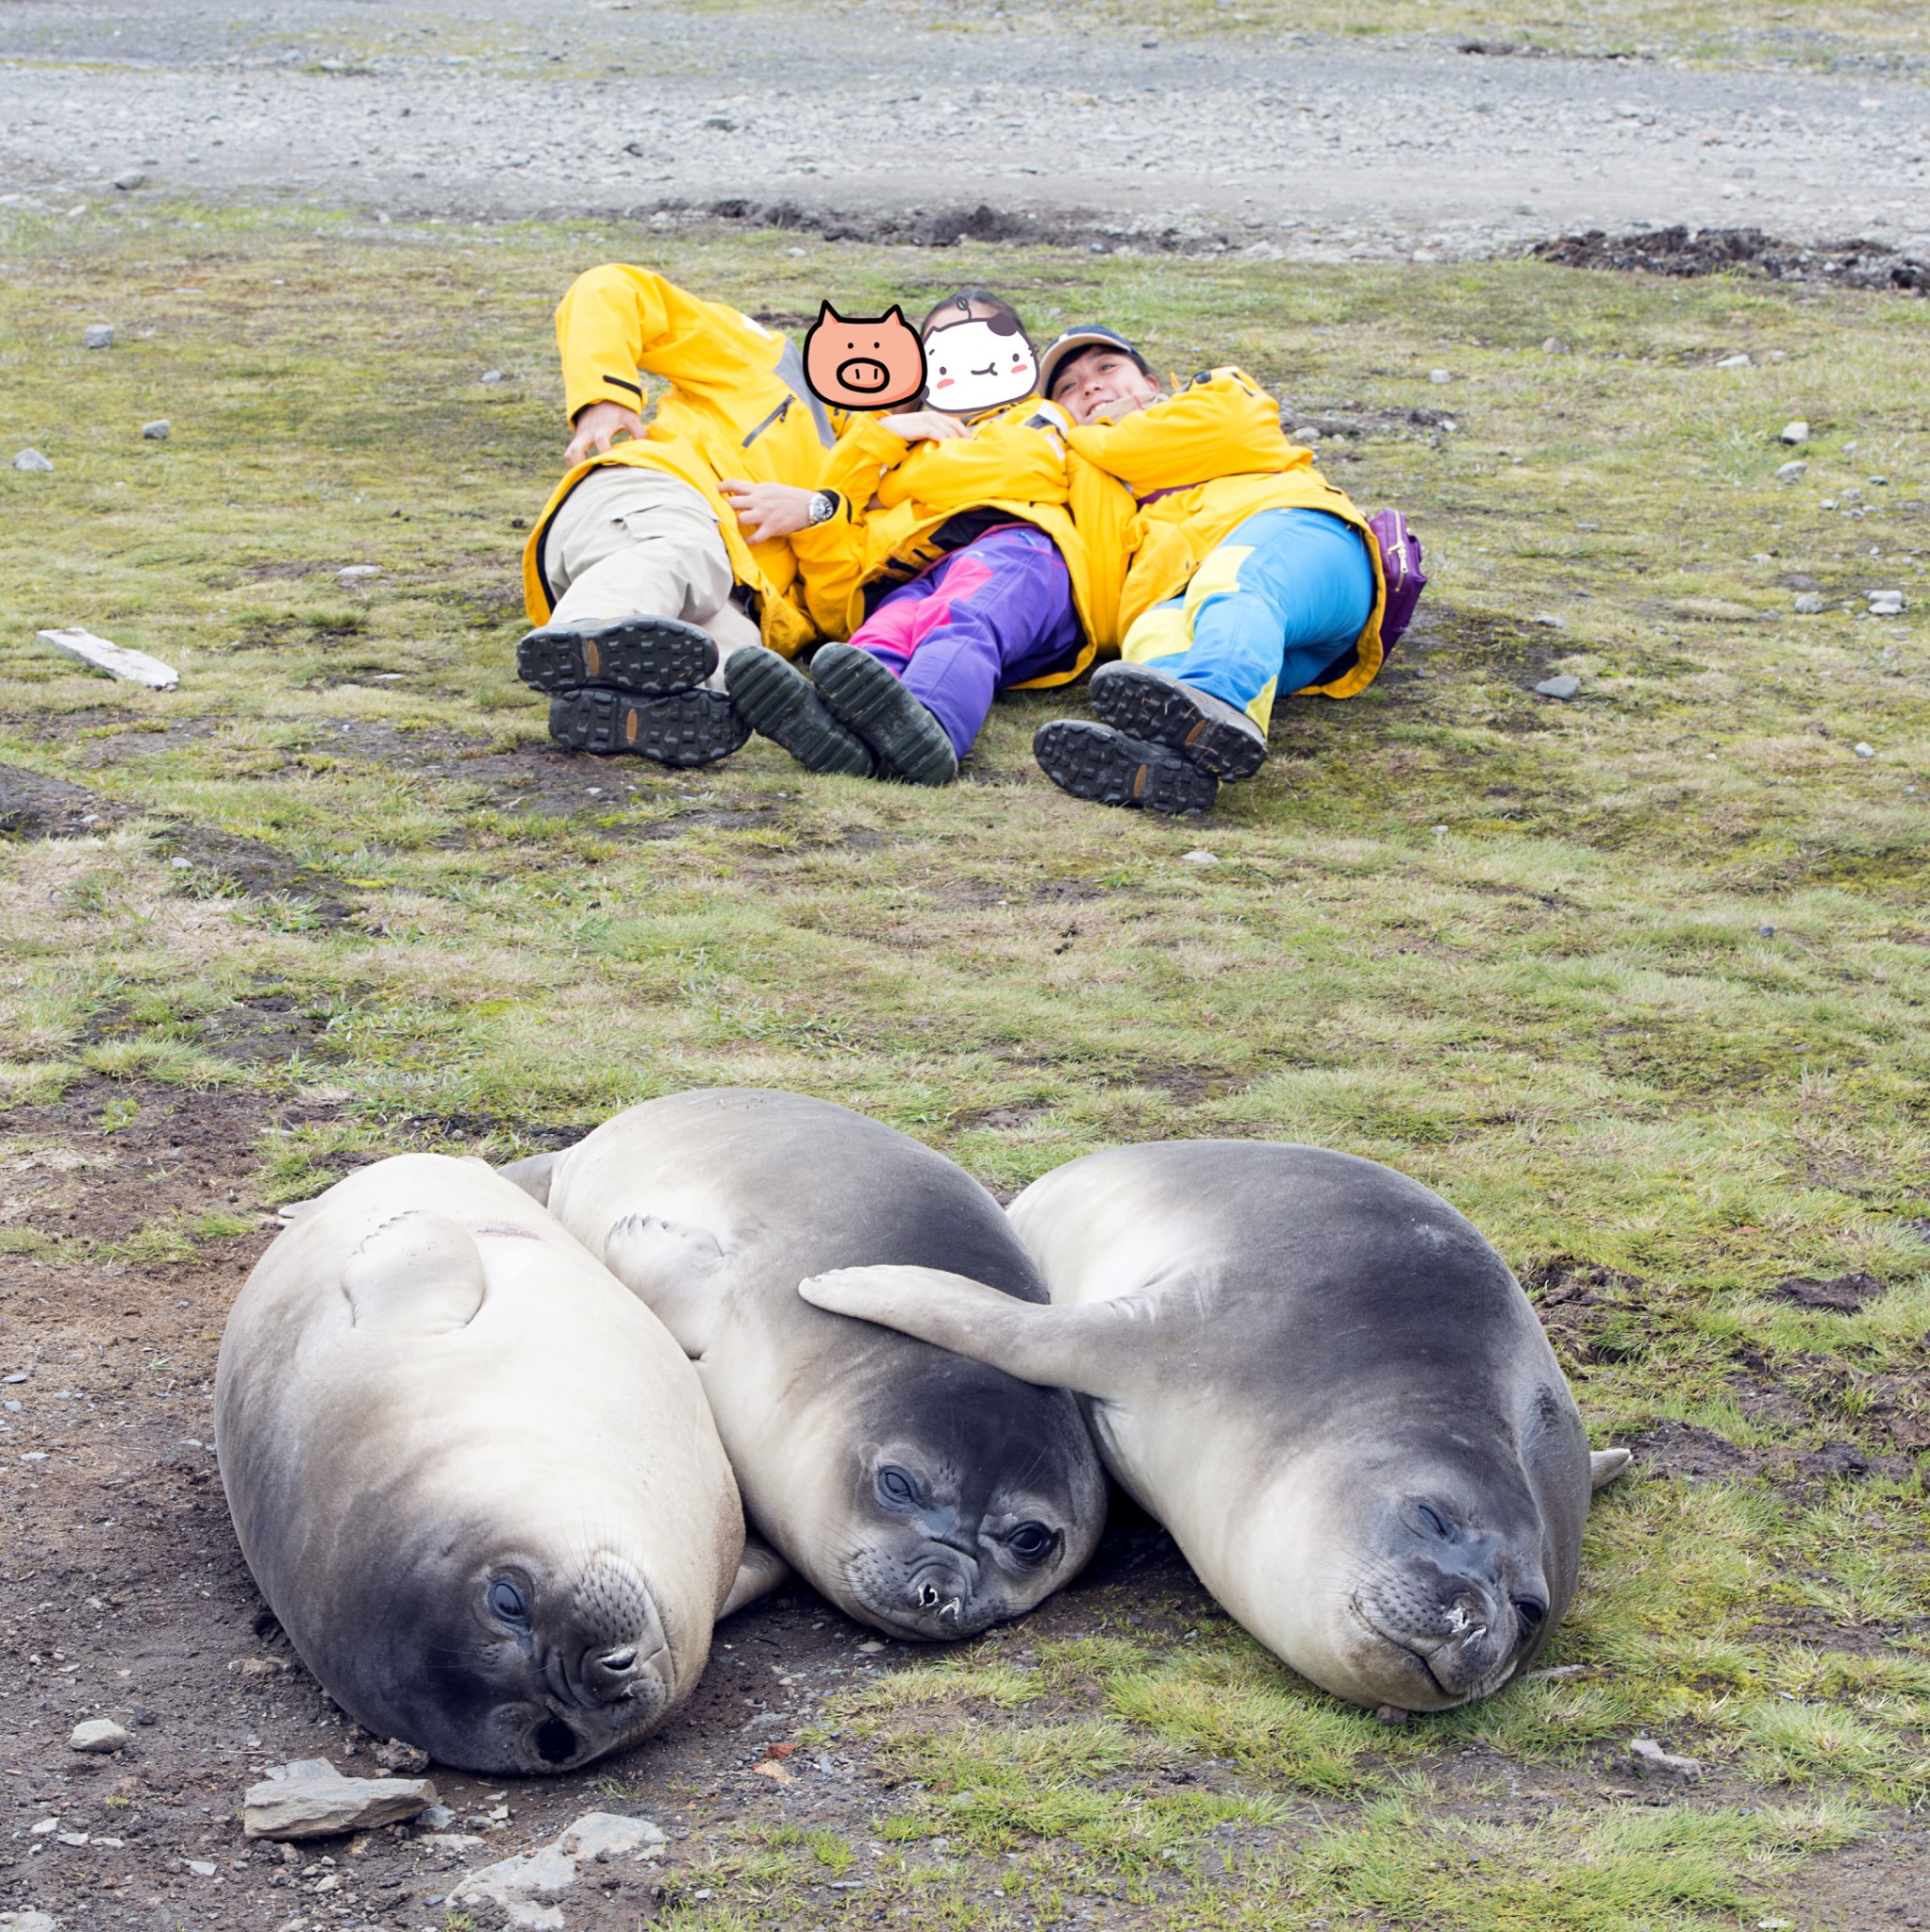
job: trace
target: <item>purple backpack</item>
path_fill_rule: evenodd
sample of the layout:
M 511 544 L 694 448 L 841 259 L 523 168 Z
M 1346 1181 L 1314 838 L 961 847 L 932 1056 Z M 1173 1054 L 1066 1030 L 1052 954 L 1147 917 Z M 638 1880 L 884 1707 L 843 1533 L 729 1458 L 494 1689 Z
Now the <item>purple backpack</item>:
M 1383 655 L 1389 655 L 1410 623 L 1427 580 L 1423 568 L 1423 548 L 1399 510 L 1381 509 L 1367 520 L 1379 552 L 1387 592 L 1380 627 Z

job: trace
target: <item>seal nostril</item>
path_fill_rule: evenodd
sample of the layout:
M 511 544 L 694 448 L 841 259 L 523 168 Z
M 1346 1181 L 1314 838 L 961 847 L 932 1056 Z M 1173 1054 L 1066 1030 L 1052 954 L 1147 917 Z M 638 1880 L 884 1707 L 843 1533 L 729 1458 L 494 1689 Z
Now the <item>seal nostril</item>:
M 922 1607 L 928 1608 L 936 1607 L 941 1602 L 940 1592 L 928 1583 L 921 1587 L 919 1593 L 919 1601 Z
M 1527 1641 L 1539 1629 L 1546 1617 L 1546 1606 L 1534 1598 L 1517 1598 L 1512 1603 L 1518 1618 L 1522 1641 Z
M 627 1673 L 635 1667 L 638 1659 L 638 1652 L 634 1646 L 628 1646 L 607 1653 L 599 1659 L 600 1667 L 607 1672 L 616 1674 Z
M 571 1726 L 558 1718 L 551 1717 L 537 1728 L 534 1740 L 539 1753 L 548 1764 L 561 1764 L 574 1756 L 579 1747 L 579 1740 Z

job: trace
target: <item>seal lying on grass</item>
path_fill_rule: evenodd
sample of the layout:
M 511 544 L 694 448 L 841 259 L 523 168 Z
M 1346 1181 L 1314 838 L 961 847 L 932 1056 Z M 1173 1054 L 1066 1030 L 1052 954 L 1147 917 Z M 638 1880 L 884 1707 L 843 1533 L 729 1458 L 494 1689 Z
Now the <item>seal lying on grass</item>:
M 1143 1144 L 1077 1159 L 1039 1180 L 1012 1204 L 1009 1218 L 1044 1274 L 1054 1306 L 1036 1308 L 926 1268 L 846 1269 L 804 1282 L 812 1305 L 884 1324 L 1035 1381 L 1082 1391 L 1108 1470 L 1173 1535 L 1206 1587 L 1253 1635 L 1316 1685 L 1355 1703 L 1404 1710 L 1447 1708 L 1491 1693 L 1539 1653 L 1572 1598 L 1590 1491 L 1626 1466 L 1625 1450 L 1589 1455 L 1578 1412 L 1533 1310 L 1504 1262 L 1467 1221 L 1427 1189 L 1373 1162 L 1308 1147 L 1261 1142 L 1196 1141 Z
M 479 1162 L 423 1155 L 388 1159 L 354 1174 L 301 1211 L 255 1268 L 225 1325 L 216 1377 L 218 1460 L 239 1541 L 261 1591 L 305 1661 L 335 1700 L 370 1731 L 413 1742 L 445 1763 L 491 1775 L 562 1772 L 635 1742 L 658 1726 L 695 1687 L 739 1564 L 743 1530 L 736 1488 L 693 1371 L 660 1324 L 523 1193 Z
M 887 1260 L 945 1268 L 1018 1308 L 1047 1299 L 1037 1271 L 989 1192 L 946 1158 L 886 1126 L 831 1104 L 788 1093 L 725 1090 L 674 1095 L 628 1109 L 571 1148 L 506 1169 L 657 1313 L 695 1360 L 754 1525 L 815 1589 L 852 1616 L 900 1638 L 957 1639 L 1026 1611 L 1084 1566 L 1104 1525 L 1105 1479 L 1074 1398 L 917 1341 L 818 1311 L 797 1296 L 801 1278 L 831 1269 Z

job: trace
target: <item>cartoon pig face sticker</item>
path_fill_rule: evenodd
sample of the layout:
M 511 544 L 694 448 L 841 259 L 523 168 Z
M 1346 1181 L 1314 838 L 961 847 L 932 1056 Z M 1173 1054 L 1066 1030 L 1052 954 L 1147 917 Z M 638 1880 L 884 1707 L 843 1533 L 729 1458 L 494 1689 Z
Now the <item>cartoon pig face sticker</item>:
M 848 318 L 840 315 L 824 301 L 819 318 L 805 337 L 804 362 L 807 384 L 821 401 L 842 408 L 879 408 L 905 403 L 917 395 L 924 382 L 924 354 L 918 335 L 896 306 L 878 318 Z
M 974 318 L 943 325 L 928 334 L 924 344 L 928 407 L 949 414 L 968 414 L 1021 400 L 1034 392 L 1038 372 L 1031 341 L 1008 316 Z

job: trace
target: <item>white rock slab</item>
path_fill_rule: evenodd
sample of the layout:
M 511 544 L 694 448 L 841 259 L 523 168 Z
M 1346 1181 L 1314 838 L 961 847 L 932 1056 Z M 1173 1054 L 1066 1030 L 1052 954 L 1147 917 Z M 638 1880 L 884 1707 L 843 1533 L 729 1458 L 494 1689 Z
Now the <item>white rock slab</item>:
M 436 1787 L 426 1779 L 343 1777 L 324 1760 L 310 1760 L 285 1769 L 291 1774 L 253 1785 L 245 1793 L 243 1822 L 246 1837 L 291 1840 L 339 1835 L 412 1818 L 439 1801 Z
M 111 1719 L 100 1718 L 82 1722 L 74 1728 L 69 1740 L 70 1748 L 77 1752 L 92 1754 L 107 1754 L 118 1752 L 131 1740 L 131 1734 Z
M 40 630 L 39 641 L 112 677 L 140 684 L 154 690 L 170 690 L 178 686 L 178 671 L 147 654 L 113 643 L 78 627 Z
M 0 1912 L 0 1932 L 58 1932 L 57 1922 L 50 1914 L 35 1909 Z
M 561 1908 L 551 1901 L 576 1883 L 579 1862 L 607 1863 L 622 1857 L 656 1857 L 665 1841 L 665 1833 L 650 1820 L 593 1811 L 575 1820 L 554 1842 L 497 1862 L 463 1878 L 446 1897 L 449 1907 L 488 1900 L 505 1911 L 510 1924 L 528 1932 L 558 1932 L 564 1924 Z

